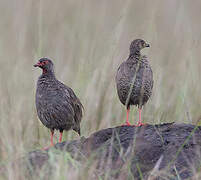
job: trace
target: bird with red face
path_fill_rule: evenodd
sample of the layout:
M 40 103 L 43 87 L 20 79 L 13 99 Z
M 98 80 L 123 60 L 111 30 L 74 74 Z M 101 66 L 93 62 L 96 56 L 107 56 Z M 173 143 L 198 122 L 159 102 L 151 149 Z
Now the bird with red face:
M 54 130 L 59 130 L 60 132 L 59 142 L 63 141 L 62 140 L 62 135 L 64 130 L 68 131 L 68 130 L 72 129 L 80 135 L 80 123 L 82 118 L 83 112 L 83 106 L 80 101 L 75 94 L 72 89 L 61 82 L 55 77 L 54 68 L 54 64 L 50 59 L 46 58 L 41 58 L 38 62 L 34 67 L 38 67 L 42 69 L 42 73 L 38 79 L 37 84 L 37 88 L 36 92 L 35 99 L 37 114 L 42 124 L 51 130 L 51 146 L 54 146 L 53 140 Z

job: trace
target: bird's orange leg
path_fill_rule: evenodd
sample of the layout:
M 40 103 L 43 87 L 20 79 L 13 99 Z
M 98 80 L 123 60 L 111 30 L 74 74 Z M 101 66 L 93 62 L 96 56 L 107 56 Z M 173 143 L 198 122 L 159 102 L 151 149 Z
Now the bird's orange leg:
M 63 132 L 60 132 L 59 141 L 60 144 L 62 140 L 62 138 Z
M 51 130 L 51 145 L 43 148 L 43 150 L 47 150 L 51 147 L 54 146 L 53 142 L 54 130 Z
M 141 108 L 137 109 L 139 110 L 139 120 L 136 126 L 138 126 L 136 127 L 142 126 L 146 124 L 142 123 L 141 114 L 142 109 Z
M 127 108 L 127 112 L 126 123 L 122 125 L 127 126 L 131 126 L 131 124 L 129 122 L 129 116 L 130 108 Z
M 129 123 L 129 119 L 130 107 L 129 109 L 128 107 L 127 112 L 126 125 L 130 126 L 132 124 Z
M 54 130 L 51 130 L 51 146 L 54 146 L 53 142 Z

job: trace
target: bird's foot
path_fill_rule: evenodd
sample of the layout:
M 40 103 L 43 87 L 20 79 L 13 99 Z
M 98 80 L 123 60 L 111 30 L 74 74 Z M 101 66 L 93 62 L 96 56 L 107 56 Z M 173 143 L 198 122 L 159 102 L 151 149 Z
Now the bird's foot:
M 126 122 L 126 123 L 121 126 L 133 126 L 128 122 Z
M 41 149 L 45 151 L 54 146 L 54 144 L 52 144 L 48 146 Z
M 136 126 L 137 127 L 139 127 L 145 125 L 147 124 L 145 123 L 138 122 Z

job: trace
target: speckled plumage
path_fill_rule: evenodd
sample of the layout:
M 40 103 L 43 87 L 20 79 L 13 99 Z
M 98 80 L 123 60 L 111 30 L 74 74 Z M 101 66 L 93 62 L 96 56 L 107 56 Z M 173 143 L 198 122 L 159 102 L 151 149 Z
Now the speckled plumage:
M 83 107 L 80 101 L 76 96 L 72 89 L 62 83 L 56 79 L 54 72 L 53 65 L 52 61 L 46 58 L 43 58 L 38 61 L 41 62 L 48 62 L 47 64 L 47 68 L 43 68 L 42 67 L 43 71 L 42 75 L 38 78 L 36 94 L 36 97 L 35 97 L 37 113 L 39 118 L 44 125 L 52 131 L 55 129 L 60 130 L 60 132 L 63 132 L 63 130 L 68 130 L 72 129 L 79 133 L 80 135 L 80 124 L 82 117 L 82 109 Z
M 152 93 L 153 83 L 153 75 L 151 67 L 148 60 L 146 56 L 141 55 L 140 50 L 143 48 L 148 47 L 150 46 L 144 42 L 146 41 L 139 39 L 133 40 L 130 46 L 130 54 L 127 60 L 122 63 L 119 67 L 117 71 L 116 78 L 116 82 L 117 92 L 120 100 L 122 104 L 123 104 L 129 109 L 131 104 L 132 105 L 136 105 L 141 109 L 143 105 L 147 102 L 150 97 Z

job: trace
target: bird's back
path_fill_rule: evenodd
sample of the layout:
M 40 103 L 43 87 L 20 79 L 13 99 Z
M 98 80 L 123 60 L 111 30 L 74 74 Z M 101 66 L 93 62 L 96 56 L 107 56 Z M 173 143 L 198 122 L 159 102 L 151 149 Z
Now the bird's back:
M 149 64 L 146 56 L 138 56 L 140 57 L 133 56 L 135 57 L 130 56 L 126 61 L 122 63 L 118 69 L 116 76 L 116 82 L 118 95 L 120 100 L 123 104 L 128 106 L 131 105 L 137 105 L 141 106 L 145 104 L 148 100 L 151 95 L 153 86 L 153 76 L 151 68 Z M 130 98 L 127 97 L 129 96 Z

